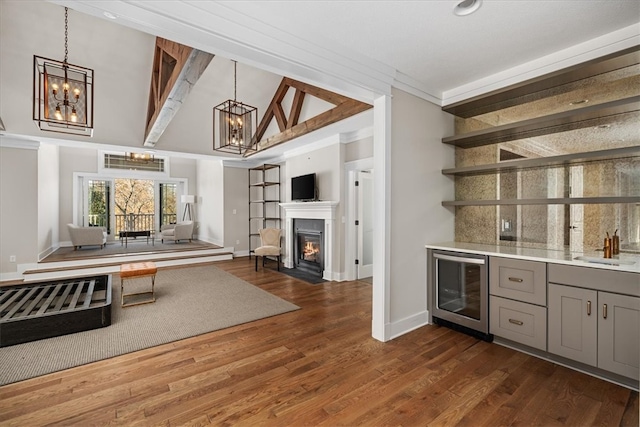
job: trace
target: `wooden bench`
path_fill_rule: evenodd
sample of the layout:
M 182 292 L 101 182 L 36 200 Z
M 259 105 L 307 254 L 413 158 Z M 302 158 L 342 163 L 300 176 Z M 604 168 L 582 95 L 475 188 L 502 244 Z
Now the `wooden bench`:
M 157 268 L 154 262 L 149 261 L 147 262 L 134 263 L 126 264 L 122 264 L 120 268 L 121 288 L 121 306 L 125 307 L 155 302 L 154 285 L 155 287 L 155 277 L 157 272 Z M 131 280 L 146 277 L 151 277 L 151 290 L 143 292 L 125 293 L 124 284 L 125 279 Z M 131 302 L 125 302 L 125 298 L 129 298 Z

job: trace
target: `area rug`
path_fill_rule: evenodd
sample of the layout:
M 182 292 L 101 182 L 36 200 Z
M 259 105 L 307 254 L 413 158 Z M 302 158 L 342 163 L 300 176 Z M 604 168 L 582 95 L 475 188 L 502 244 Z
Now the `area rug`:
M 156 303 L 120 308 L 120 278 L 116 275 L 112 276 L 113 297 L 112 302 L 112 325 L 103 328 L 1 348 L 0 353 L 0 385 L 11 383 L 174 341 L 299 309 L 299 307 L 246 282 L 212 265 L 206 265 L 176 269 L 159 270 L 156 279 Z M 136 286 L 145 286 L 144 279 L 137 279 L 141 282 L 130 282 Z
M 40 262 L 68 261 L 89 258 L 140 254 L 167 251 L 187 251 L 220 248 L 218 246 L 195 240 L 191 242 L 186 241 L 178 243 L 173 242 L 163 243 L 157 240 L 154 244 L 146 243 L 146 238 L 131 239 L 126 247 L 119 242 L 110 242 L 102 249 L 98 246 L 87 246 L 76 250 L 72 247 L 61 247 Z

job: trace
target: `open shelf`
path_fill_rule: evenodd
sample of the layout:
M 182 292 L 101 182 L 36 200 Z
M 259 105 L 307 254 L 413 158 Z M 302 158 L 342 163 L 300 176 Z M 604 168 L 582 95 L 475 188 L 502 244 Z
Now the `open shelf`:
M 263 165 L 249 169 L 249 255 L 253 254 L 255 249 L 260 246 L 259 233 L 259 228 L 274 227 L 279 228 L 281 223 L 279 202 L 280 202 L 280 166 L 272 164 L 263 164 Z
M 565 155 L 527 159 L 506 161 L 497 163 L 445 169 L 441 170 L 444 175 L 461 176 L 466 176 L 484 174 L 492 174 L 498 172 L 564 165 L 584 163 L 595 161 L 627 158 L 640 156 L 640 146 L 626 147 L 588 152 L 574 153 Z
M 443 201 L 441 206 L 488 206 L 511 205 L 544 205 L 567 204 L 617 204 L 640 203 L 640 196 L 626 196 L 622 197 L 592 197 L 570 198 L 550 198 L 528 199 L 515 199 L 493 200 L 474 200 L 452 201 Z
M 491 127 L 491 128 L 443 138 L 441 142 L 463 148 L 470 148 L 527 138 L 551 134 L 565 131 L 609 124 L 619 120 L 620 115 L 640 111 L 640 96 L 633 96 L 618 100 L 571 110 L 536 118 L 509 124 Z

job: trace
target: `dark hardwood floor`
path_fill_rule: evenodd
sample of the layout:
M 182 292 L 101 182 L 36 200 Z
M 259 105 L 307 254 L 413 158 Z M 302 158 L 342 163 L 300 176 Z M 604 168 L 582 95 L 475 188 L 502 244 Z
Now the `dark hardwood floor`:
M 300 306 L 300 310 L 6 386 L 0 387 L 0 424 L 23 426 L 60 425 L 258 425 L 297 426 L 308 425 L 499 426 L 503 425 L 586 426 L 638 426 L 638 393 L 542 360 L 441 327 L 427 326 L 384 344 L 371 338 L 371 285 L 364 282 L 331 282 L 313 286 L 270 269 L 254 272 L 253 263 L 244 258 L 214 264 L 259 287 Z

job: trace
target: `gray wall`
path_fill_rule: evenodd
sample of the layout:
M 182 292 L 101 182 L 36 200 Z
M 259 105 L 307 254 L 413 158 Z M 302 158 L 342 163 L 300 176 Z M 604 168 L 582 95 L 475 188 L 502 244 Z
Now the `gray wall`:
M 453 134 L 453 119 L 449 114 L 442 112 L 440 107 L 398 90 L 393 90 L 392 104 L 390 202 L 391 209 L 390 252 L 390 321 L 392 325 L 392 336 L 406 331 L 407 326 L 402 323 L 412 318 L 423 319 L 427 311 L 426 264 L 425 244 L 453 240 L 454 230 L 454 213 L 441 205 L 442 201 L 453 197 L 453 182 L 441 173 L 442 167 L 451 167 L 454 163 L 454 150 L 441 142 L 442 137 Z
M 37 262 L 38 248 L 38 165 L 38 151 L 34 149 L 23 149 L 0 147 L 0 273 L 3 273 L 3 278 L 11 278 L 9 273 L 17 273 L 17 264 Z M 10 263 L 8 258 L 12 255 L 16 255 L 16 263 Z
M 248 171 L 245 169 L 229 167 L 225 167 L 224 170 L 224 246 L 229 247 L 233 246 L 236 253 L 240 255 L 245 254 L 249 249 L 249 242 L 248 235 L 249 231 L 248 178 Z
M 196 206 L 199 229 L 197 233 L 198 238 L 223 247 L 225 243 L 224 236 L 224 168 L 221 161 L 217 160 L 197 160 L 197 185 L 196 189 L 197 201 Z

